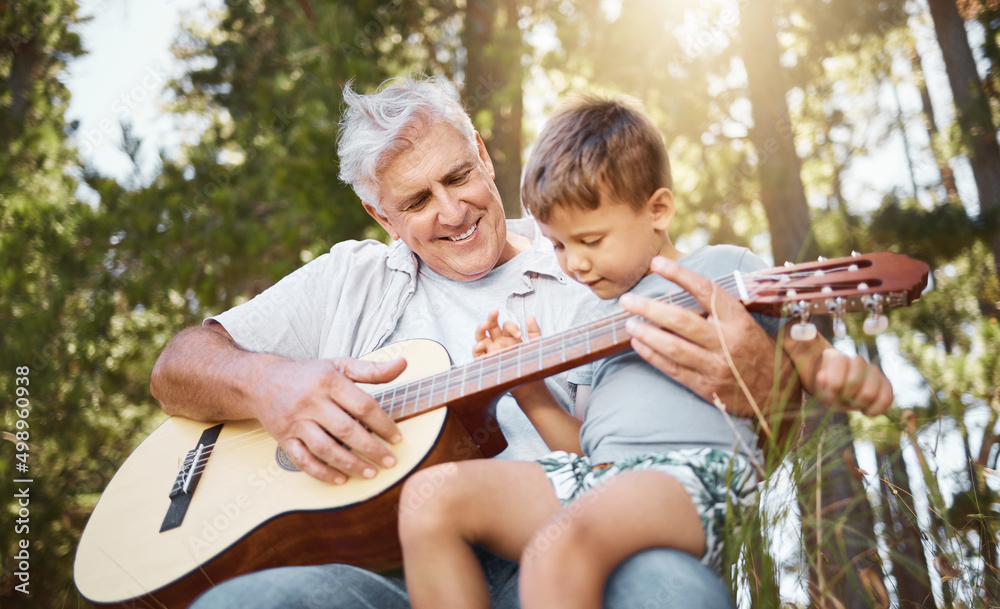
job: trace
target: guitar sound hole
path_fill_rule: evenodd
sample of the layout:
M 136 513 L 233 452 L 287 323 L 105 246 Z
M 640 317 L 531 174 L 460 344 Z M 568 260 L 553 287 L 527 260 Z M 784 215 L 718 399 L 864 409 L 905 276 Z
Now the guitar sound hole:
M 276 450 L 276 461 L 281 468 L 292 472 L 296 472 L 301 471 L 295 465 L 283 447 L 278 446 Z
M 279 445 L 276 449 L 275 459 L 277 463 L 281 468 L 287 470 L 285 471 L 297 472 L 301 471 L 293 462 L 283 447 Z M 345 443 L 338 439 L 334 438 L 340 445 L 350 451 L 350 447 Z

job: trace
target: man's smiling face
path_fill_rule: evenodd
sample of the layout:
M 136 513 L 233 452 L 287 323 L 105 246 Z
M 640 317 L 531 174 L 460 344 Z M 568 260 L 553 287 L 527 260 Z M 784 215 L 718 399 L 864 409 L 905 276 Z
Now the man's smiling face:
M 508 242 L 504 213 L 499 193 L 493 181 L 493 166 L 480 137 L 471 143 L 447 122 L 435 121 L 419 127 L 410 145 L 391 159 L 379 173 L 379 195 L 383 213 L 379 213 L 368 201 L 364 203 L 366 209 L 394 239 L 401 239 L 435 272 L 452 280 L 465 281 L 478 279 L 517 253 Z

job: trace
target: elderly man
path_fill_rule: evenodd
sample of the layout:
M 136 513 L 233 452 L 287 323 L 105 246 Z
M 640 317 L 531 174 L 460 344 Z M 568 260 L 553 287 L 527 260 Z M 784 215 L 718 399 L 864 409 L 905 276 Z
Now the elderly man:
M 475 327 L 494 309 L 523 328 L 528 316 L 535 316 L 546 333 L 562 331 L 580 321 L 593 296 L 561 273 L 549 245 L 530 220 L 506 221 L 487 150 L 450 88 L 428 80 L 410 80 L 371 95 L 359 95 L 348 88 L 339 149 L 342 179 L 353 186 L 367 211 L 395 241 L 389 246 L 373 241 L 341 243 L 252 300 L 179 334 L 164 350 L 152 374 L 151 389 L 167 413 L 202 420 L 259 419 L 302 471 L 332 484 L 377 474 L 371 463 L 390 468 L 396 463 L 391 446 L 402 438 L 396 425 L 355 382 L 387 382 L 404 370 L 404 360 L 374 365 L 355 359 L 383 345 L 411 338 L 428 338 L 445 345 L 456 365 L 470 361 Z M 634 329 L 633 345 L 651 362 L 706 397 L 737 394 L 730 369 L 725 365 L 714 323 L 739 325 L 729 348 L 760 403 L 765 403 L 773 384 L 774 343 L 735 301 L 723 299 L 715 322 L 642 301 L 637 310 L 676 334 L 643 323 Z M 278 568 L 234 578 L 206 592 L 193 607 L 409 607 L 402 580 L 345 565 Z M 728 607 L 733 602 L 721 581 L 688 554 L 666 549 L 639 553 L 621 566 L 609 582 L 604 601 L 607 607 L 660 607 L 681 600 L 704 607 Z M 509 395 L 497 407 L 498 420 L 509 445 L 499 458 L 531 459 L 546 451 L 543 443 Z M 517 607 L 517 565 L 483 554 L 495 607 Z M 546 381 L 567 409 L 587 394 L 559 375 Z M 708 294 L 707 282 L 678 270 L 670 278 L 700 294 Z

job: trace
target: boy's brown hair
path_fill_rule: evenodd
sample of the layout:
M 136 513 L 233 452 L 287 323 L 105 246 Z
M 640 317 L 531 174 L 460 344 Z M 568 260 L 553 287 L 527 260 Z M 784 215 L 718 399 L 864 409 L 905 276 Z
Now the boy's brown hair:
M 557 110 L 545 125 L 530 155 L 525 171 L 521 194 L 525 206 L 536 219 L 545 223 L 556 206 L 567 205 L 585 209 L 595 209 L 599 206 L 601 194 L 612 195 L 638 210 L 660 188 L 673 189 L 669 160 L 661 133 L 636 99 L 626 96 L 607 99 L 591 95 L 573 96 Z

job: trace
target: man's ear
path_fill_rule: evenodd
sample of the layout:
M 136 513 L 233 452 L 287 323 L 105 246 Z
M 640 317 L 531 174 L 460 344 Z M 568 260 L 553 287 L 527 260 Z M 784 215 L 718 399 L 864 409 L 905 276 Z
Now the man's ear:
M 374 206 L 367 202 L 362 201 L 362 203 L 365 210 L 390 236 L 394 240 L 399 239 L 399 235 L 395 230 L 387 217 L 379 213 Z
M 484 143 L 479 133 L 475 132 L 479 156 L 481 160 L 485 165 L 491 178 L 495 180 L 495 171 L 493 163 L 488 153 Z
M 657 230 L 667 231 L 673 219 L 675 210 L 675 204 L 673 195 L 671 190 L 666 188 L 660 188 L 654 192 L 647 203 L 653 226 Z

